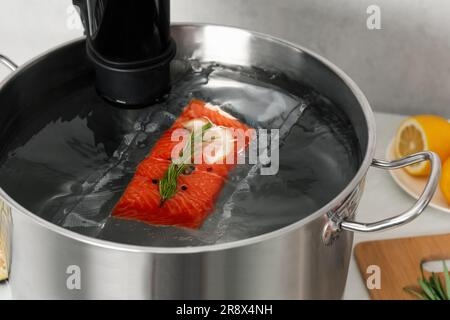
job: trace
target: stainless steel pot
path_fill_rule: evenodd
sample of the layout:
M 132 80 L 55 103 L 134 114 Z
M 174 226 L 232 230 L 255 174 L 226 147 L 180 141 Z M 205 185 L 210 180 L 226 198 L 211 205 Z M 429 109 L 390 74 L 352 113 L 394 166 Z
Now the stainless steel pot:
M 10 280 L 13 296 L 17 298 L 122 298 L 155 299 L 167 298 L 242 299 L 252 298 L 287 299 L 341 298 L 344 289 L 352 247 L 353 232 L 375 232 L 398 226 L 414 219 L 425 209 L 437 186 L 440 173 L 440 160 L 433 152 L 422 152 L 394 162 L 373 159 L 375 142 L 375 124 L 369 103 L 353 81 L 329 61 L 303 48 L 268 36 L 228 27 L 205 25 L 174 25 L 171 32 L 178 45 L 178 57 L 235 64 L 246 66 L 254 65 L 270 67 L 311 86 L 332 100 L 344 110 L 354 126 L 363 155 L 363 159 L 359 171 L 341 193 L 321 209 L 298 222 L 276 231 L 249 239 L 210 246 L 169 248 L 132 246 L 98 240 L 69 231 L 45 221 L 26 209 L 1 189 L 1 234 L 10 264 Z M 17 69 L 0 87 L 0 103 L 2 110 L 0 121 L 0 135 L 10 135 L 8 122 L 27 111 L 27 101 L 41 98 L 42 92 L 35 83 L 45 75 L 46 86 L 54 85 L 86 70 L 87 62 L 84 55 L 84 40 L 79 40 L 53 50 Z M 353 220 L 363 190 L 365 176 L 370 166 L 386 169 L 395 169 L 426 160 L 431 162 L 431 174 L 421 197 L 411 209 L 389 219 L 371 223 L 360 223 Z M 14 63 L 1 56 L 1 61 L 14 70 Z M 19 87 L 31 88 L 26 92 L 20 91 Z

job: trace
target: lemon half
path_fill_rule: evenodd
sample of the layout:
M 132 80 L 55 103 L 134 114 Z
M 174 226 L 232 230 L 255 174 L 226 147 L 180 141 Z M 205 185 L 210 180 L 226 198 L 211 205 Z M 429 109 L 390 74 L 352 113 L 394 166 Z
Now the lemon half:
M 428 150 L 436 152 L 443 162 L 450 156 L 450 124 L 447 119 L 433 115 L 420 115 L 406 118 L 400 126 L 397 131 L 395 139 L 395 152 L 397 157 L 400 158 L 419 152 Z M 425 176 L 429 174 L 430 170 L 430 166 L 428 162 L 421 162 L 404 168 L 410 174 L 416 176 Z

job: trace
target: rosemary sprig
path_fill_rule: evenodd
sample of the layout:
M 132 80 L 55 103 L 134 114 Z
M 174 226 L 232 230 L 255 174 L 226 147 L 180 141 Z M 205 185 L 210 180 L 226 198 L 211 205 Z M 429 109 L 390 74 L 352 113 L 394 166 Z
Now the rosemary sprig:
M 191 161 L 194 154 L 195 142 L 198 138 L 202 139 L 204 134 L 206 130 L 210 129 L 214 125 L 210 122 L 202 126 L 200 132 L 195 132 L 199 130 L 194 129 L 191 133 L 188 141 L 183 149 L 181 156 L 181 159 L 177 160 L 176 162 L 172 161 L 163 177 L 159 182 L 160 202 L 161 207 L 164 203 L 164 202 L 171 198 L 176 194 L 177 190 L 177 180 L 180 174 L 184 172 L 187 166 Z
M 404 288 L 404 290 L 414 295 L 420 299 L 425 300 L 450 300 L 450 275 L 445 261 L 443 261 L 443 265 L 445 281 L 445 289 L 440 277 L 439 279 L 433 271 L 431 276 L 427 279 L 425 278 L 423 270 L 423 263 L 420 265 L 422 277 L 417 280 L 422 291 L 418 291 L 412 288 L 408 287 Z

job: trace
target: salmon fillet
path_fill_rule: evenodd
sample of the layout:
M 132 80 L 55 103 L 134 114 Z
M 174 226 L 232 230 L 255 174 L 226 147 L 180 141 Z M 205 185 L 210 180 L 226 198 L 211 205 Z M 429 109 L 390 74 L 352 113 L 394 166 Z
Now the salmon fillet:
M 187 170 L 178 176 L 175 196 L 161 202 L 159 183 L 163 178 L 172 162 L 172 150 L 181 141 L 172 141 L 172 135 L 176 129 L 182 129 L 190 132 L 185 128 L 187 124 L 205 119 L 211 122 L 214 126 L 223 130 L 227 128 L 249 130 L 250 128 L 218 107 L 211 105 L 199 100 L 192 100 L 172 126 L 160 138 L 150 151 L 149 155 L 139 165 L 132 180 L 113 210 L 112 215 L 118 218 L 134 220 L 156 225 L 163 225 L 196 228 L 200 227 L 209 214 L 213 211 L 215 202 L 228 176 L 229 171 L 235 166 L 238 152 L 249 144 L 249 139 L 245 140 L 244 146 L 238 146 L 234 143 L 231 156 L 233 163 L 226 163 L 225 159 L 215 162 L 210 161 L 189 165 Z

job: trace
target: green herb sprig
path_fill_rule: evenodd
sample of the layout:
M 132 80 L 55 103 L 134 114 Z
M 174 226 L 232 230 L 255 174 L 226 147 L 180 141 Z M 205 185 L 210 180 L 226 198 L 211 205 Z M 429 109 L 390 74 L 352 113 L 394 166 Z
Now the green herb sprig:
M 422 277 L 417 280 L 422 291 L 418 291 L 412 288 L 408 287 L 404 288 L 404 290 L 414 295 L 420 299 L 425 300 L 450 300 L 450 275 L 445 261 L 443 261 L 444 274 L 445 280 L 445 288 L 440 278 L 433 272 L 428 279 L 425 278 L 423 268 L 423 261 L 420 266 L 421 272 Z
M 184 147 L 181 155 L 181 159 L 176 162 L 172 161 L 163 177 L 159 182 L 160 202 L 161 207 L 164 203 L 164 202 L 171 198 L 176 194 L 177 190 L 177 182 L 179 175 L 183 173 L 186 169 L 188 164 L 190 163 L 194 153 L 194 148 L 193 148 L 195 141 L 199 138 L 203 139 L 203 136 L 206 130 L 210 129 L 214 125 L 210 122 L 206 123 L 208 124 L 203 125 L 199 134 L 195 129 L 191 132 L 190 137 L 188 141 Z

